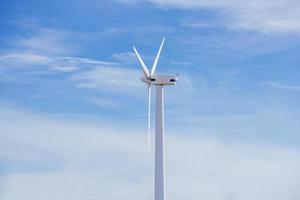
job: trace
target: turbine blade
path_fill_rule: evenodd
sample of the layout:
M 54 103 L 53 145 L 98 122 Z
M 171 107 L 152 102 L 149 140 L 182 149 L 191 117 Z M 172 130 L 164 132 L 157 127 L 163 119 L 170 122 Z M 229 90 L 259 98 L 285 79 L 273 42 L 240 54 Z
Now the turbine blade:
M 158 52 L 155 59 L 154 63 L 151 70 L 150 76 L 154 75 L 157 65 L 158 61 L 161 51 L 162 48 L 164 44 L 165 38 L 163 38 L 163 39 Z
M 146 78 L 149 78 L 149 71 L 146 66 L 138 52 L 136 48 L 134 46 L 133 48 L 135 53 L 141 65 L 141 66 Z
M 148 88 L 148 150 L 150 153 L 151 149 L 151 86 L 149 83 Z

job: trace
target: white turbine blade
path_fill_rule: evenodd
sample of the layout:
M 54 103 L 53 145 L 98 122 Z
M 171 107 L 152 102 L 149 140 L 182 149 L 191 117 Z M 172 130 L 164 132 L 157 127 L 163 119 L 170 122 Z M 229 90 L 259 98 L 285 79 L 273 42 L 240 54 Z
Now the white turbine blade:
M 150 153 L 151 149 L 151 86 L 149 83 L 148 88 L 148 150 Z
M 136 48 L 134 46 L 133 48 L 135 53 L 141 65 L 141 66 L 146 78 L 149 78 L 149 71 L 146 66 L 138 52 Z
M 155 59 L 154 63 L 152 67 L 150 75 L 152 75 L 150 76 L 154 75 L 157 65 L 158 61 L 161 51 L 162 48 L 164 44 L 165 38 L 163 38 L 163 39 L 158 52 Z

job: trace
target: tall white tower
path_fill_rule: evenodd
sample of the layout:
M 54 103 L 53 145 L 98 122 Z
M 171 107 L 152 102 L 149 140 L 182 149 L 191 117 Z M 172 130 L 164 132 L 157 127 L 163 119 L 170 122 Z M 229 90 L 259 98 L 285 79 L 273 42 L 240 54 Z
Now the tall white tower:
M 156 68 L 160 54 L 162 48 L 164 43 L 164 39 L 163 39 L 150 73 L 149 71 L 135 47 L 133 48 L 138 59 L 140 63 L 145 76 L 140 79 L 148 85 L 148 136 L 150 142 L 150 111 L 151 93 L 151 86 L 154 85 L 156 86 L 156 111 L 155 132 L 155 171 L 154 200 L 166 200 L 165 165 L 165 160 L 164 127 L 164 86 L 171 85 L 175 85 L 178 79 L 178 75 L 159 75 L 155 74 Z M 148 145 L 151 146 L 149 141 Z

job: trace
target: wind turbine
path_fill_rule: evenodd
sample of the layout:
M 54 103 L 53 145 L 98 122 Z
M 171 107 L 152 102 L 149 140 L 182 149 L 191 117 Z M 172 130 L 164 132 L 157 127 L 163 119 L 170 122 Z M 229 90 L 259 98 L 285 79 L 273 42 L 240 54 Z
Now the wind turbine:
M 152 85 L 156 86 L 156 113 L 155 136 L 155 173 L 154 200 L 166 200 L 165 175 L 165 155 L 164 132 L 164 95 L 163 90 L 164 86 L 172 85 L 176 84 L 178 79 L 178 75 L 159 75 L 155 73 L 155 72 L 162 48 L 164 44 L 165 38 L 163 38 L 162 42 L 159 49 L 150 72 L 135 47 L 133 47 L 135 53 L 141 65 L 144 75 L 145 76 L 140 79 L 148 85 L 148 147 L 150 152 L 150 129 L 151 95 L 151 87 Z

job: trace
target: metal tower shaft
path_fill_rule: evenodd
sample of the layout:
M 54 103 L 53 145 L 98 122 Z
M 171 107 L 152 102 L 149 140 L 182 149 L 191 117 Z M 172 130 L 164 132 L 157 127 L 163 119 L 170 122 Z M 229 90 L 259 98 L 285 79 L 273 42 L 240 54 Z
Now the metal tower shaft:
M 155 136 L 155 188 L 154 186 L 155 192 L 155 200 L 166 200 L 166 196 L 165 177 L 165 155 L 164 134 L 164 100 L 163 85 L 156 85 L 156 115 Z

